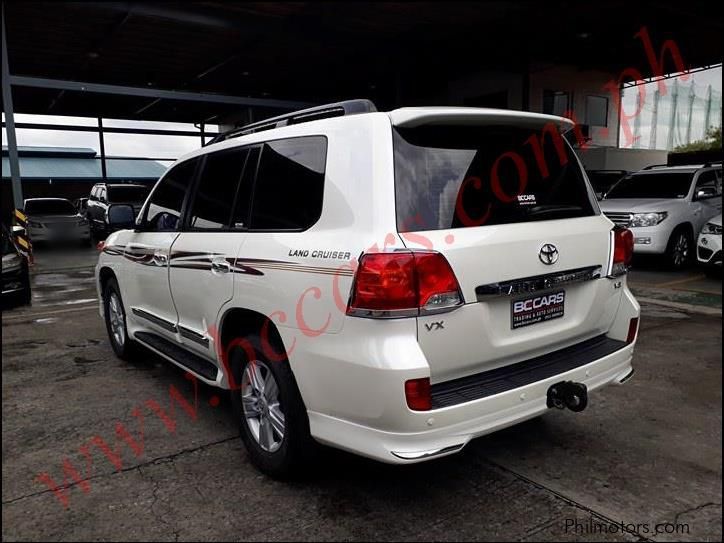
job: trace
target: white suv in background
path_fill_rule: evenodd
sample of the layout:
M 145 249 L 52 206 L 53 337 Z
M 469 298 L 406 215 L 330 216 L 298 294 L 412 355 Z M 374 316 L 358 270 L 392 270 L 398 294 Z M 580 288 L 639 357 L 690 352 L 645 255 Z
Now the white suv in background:
M 710 271 L 721 271 L 722 265 L 722 214 L 720 214 L 706 223 L 701 232 L 698 239 L 697 250 L 697 256 L 700 264 L 707 266 Z
M 621 180 L 608 191 L 600 205 L 604 213 L 616 224 L 631 229 L 634 234 L 634 253 L 664 255 L 670 267 L 676 269 L 682 268 L 694 262 L 696 236 L 710 219 L 722 212 L 722 168 L 720 164 L 699 166 L 650 166 Z
M 552 406 L 581 412 L 592 390 L 629 379 L 633 372 L 631 361 L 638 328 L 639 306 L 628 288 L 625 275 L 633 247 L 632 235 L 602 215 L 576 155 L 561 134 L 573 126 L 567 119 L 531 113 L 469 108 L 405 108 L 379 113 L 369 101 L 359 100 L 315 108 L 245 126 L 178 160 L 159 181 L 141 210 L 135 228 L 110 234 L 95 268 L 101 307 L 114 351 L 125 358 L 141 343 L 208 384 L 231 390 L 232 406 L 251 460 L 262 470 L 276 476 L 287 475 L 310 457 L 317 441 L 388 463 L 411 463 L 459 452 L 471 439 L 540 415 Z M 115 205 L 108 216 L 130 217 L 132 210 Z

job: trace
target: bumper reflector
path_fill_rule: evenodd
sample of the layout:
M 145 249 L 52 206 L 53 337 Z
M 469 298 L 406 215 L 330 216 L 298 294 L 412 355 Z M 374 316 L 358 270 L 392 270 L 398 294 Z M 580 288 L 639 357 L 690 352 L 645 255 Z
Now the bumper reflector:
M 405 382 L 405 394 L 407 405 L 411 410 L 420 411 L 425 411 L 430 410 L 432 406 L 431 393 L 431 387 L 429 378 L 422 378 L 420 379 L 409 380 Z

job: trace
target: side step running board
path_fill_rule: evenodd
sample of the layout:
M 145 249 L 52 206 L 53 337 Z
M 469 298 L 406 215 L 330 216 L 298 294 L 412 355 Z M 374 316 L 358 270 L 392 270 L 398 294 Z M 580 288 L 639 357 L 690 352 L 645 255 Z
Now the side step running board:
M 210 381 L 216 381 L 218 376 L 218 368 L 211 362 L 197 355 L 192 353 L 175 343 L 171 341 L 152 333 L 144 332 L 137 332 L 133 335 L 140 342 L 162 353 L 176 362 L 180 365 L 188 369 Z

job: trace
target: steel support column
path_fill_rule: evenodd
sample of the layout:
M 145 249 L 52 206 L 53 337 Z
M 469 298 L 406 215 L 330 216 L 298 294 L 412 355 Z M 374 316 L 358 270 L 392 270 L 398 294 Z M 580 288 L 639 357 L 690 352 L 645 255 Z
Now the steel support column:
M 24 200 L 22 191 L 19 164 L 12 97 L 12 91 L 10 83 L 10 75 L 8 61 L 5 24 L 4 15 L 4 3 L 2 9 L 2 86 L 3 108 L 4 109 L 11 180 L 14 205 L 15 209 L 22 209 Z
M 102 118 L 100 116 L 98 119 L 98 130 L 100 150 L 101 166 L 101 170 L 103 182 L 107 182 L 107 177 L 106 156 L 105 149 L 104 134 Z

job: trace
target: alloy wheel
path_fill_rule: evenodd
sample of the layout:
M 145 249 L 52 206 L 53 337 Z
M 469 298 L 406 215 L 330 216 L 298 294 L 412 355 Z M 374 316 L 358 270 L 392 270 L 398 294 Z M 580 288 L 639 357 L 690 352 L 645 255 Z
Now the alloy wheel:
M 123 347 L 125 340 L 125 320 L 122 305 L 118 296 L 114 291 L 110 295 L 108 304 L 109 314 L 109 319 L 111 331 L 114 340 L 119 347 Z
M 673 255 L 673 260 L 676 267 L 680 267 L 687 262 L 689 254 L 689 242 L 687 236 L 683 234 L 680 234 L 674 246 Z
M 259 360 L 249 361 L 246 366 L 242 377 L 241 388 L 241 395 L 244 418 L 252 436 L 264 451 L 275 452 L 282 444 L 285 433 L 285 418 L 279 399 L 279 388 L 275 378 L 267 364 Z

